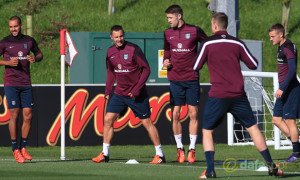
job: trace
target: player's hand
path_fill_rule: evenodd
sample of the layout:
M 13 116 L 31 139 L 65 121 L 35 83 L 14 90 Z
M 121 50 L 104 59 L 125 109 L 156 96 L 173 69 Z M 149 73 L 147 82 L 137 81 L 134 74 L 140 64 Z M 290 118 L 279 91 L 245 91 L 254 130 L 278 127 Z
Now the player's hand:
M 163 66 L 168 68 L 171 67 L 172 64 L 171 63 L 169 59 L 165 59 L 163 62 Z
M 277 98 L 281 98 L 283 93 L 283 91 L 279 89 L 278 89 L 275 94 L 276 99 Z
M 109 95 L 108 95 L 104 97 L 106 98 L 105 99 L 109 100 Z
M 27 55 L 27 60 L 31 63 L 35 63 L 35 57 L 31 55 Z
M 129 97 L 131 98 L 135 98 L 135 97 L 132 93 L 128 93 Z
M 18 58 L 14 57 L 16 58 L 12 58 L 11 60 L 7 61 L 9 63 L 7 65 L 14 67 L 18 66 L 19 60 L 18 62 Z

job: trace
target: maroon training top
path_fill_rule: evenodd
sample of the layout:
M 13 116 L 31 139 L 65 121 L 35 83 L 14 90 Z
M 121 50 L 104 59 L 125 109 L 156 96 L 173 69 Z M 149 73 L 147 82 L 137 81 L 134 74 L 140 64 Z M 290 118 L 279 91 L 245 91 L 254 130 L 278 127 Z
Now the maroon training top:
M 147 95 L 146 87 L 145 84 L 150 74 L 150 68 L 147 60 L 139 46 L 135 44 L 125 41 L 123 46 L 118 48 L 115 45 L 110 47 L 107 52 L 106 62 L 107 70 L 106 88 L 105 92 L 105 96 L 110 94 L 112 90 L 115 80 L 117 81 L 117 85 L 114 91 L 114 93 L 124 97 L 129 97 L 127 94 L 131 92 L 134 96 Z
M 238 39 L 234 37 L 229 35 L 226 31 L 218 31 L 212 36 L 203 41 L 200 47 L 198 54 L 195 59 L 194 70 L 200 70 L 203 66 L 205 62 L 207 62 L 210 75 L 210 81 L 212 85 L 209 93 L 209 97 L 222 98 L 236 98 L 241 97 L 245 95 L 244 86 L 244 82 L 243 77 L 241 71 L 240 63 L 240 59 L 245 63 L 248 68 L 253 69 L 257 69 L 258 62 L 254 56 L 250 52 L 244 43 Z
M 288 64 L 288 60 L 293 59 L 295 59 L 296 63 L 296 70 L 297 68 L 297 51 L 296 47 L 291 41 L 287 39 L 282 45 L 278 47 L 277 58 L 278 69 L 278 73 L 279 83 L 281 87 L 282 85 L 285 80 L 290 69 L 289 65 Z M 297 79 L 297 71 L 293 76 L 291 80 L 286 84 L 291 85 L 289 84 L 294 85 L 300 84 L 299 83 Z M 284 88 L 281 88 L 281 90 L 284 90 Z
M 27 59 L 27 55 L 29 55 L 31 50 L 34 54 L 35 54 L 41 51 L 40 50 L 35 40 L 31 37 L 26 35 L 22 35 L 18 38 L 11 35 L 9 35 L 0 41 L 0 55 L 3 55 L 5 61 L 7 61 L 13 58 L 17 57 L 19 61 L 18 66 L 14 67 L 9 66 L 5 66 L 4 81 L 4 86 L 19 86 L 17 87 L 31 86 L 30 71 L 30 63 Z
M 169 81 L 190 81 L 199 80 L 199 72 L 192 69 L 193 65 L 193 60 L 197 53 L 198 42 L 202 42 L 207 37 L 203 30 L 199 27 L 183 23 L 185 24 L 179 28 L 171 28 L 167 29 L 164 33 L 164 59 L 170 59 L 173 67 L 169 68 L 167 73 Z

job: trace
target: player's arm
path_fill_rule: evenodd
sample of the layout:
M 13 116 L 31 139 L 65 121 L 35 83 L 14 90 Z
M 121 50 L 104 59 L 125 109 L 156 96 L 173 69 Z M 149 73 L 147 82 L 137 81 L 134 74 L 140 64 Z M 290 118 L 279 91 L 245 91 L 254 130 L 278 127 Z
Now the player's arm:
M 281 85 L 280 84 L 279 90 L 284 91 L 285 91 L 289 84 L 293 78 L 294 77 L 295 77 L 297 69 L 296 66 L 297 68 L 297 63 L 296 58 L 294 54 L 290 49 L 286 48 L 283 49 L 284 53 L 286 56 L 289 68 L 288 72 L 285 78 L 285 79 Z
M 37 44 L 35 40 L 33 38 L 33 43 L 31 51 L 34 53 L 34 56 L 30 55 L 27 55 L 27 60 L 31 63 L 39 62 L 43 59 L 43 55 Z
M 137 84 L 131 91 L 129 94 L 129 96 L 133 98 L 133 97 L 137 97 L 140 93 L 142 88 L 145 84 L 151 72 L 150 67 L 146 58 L 144 54 L 140 48 L 138 46 L 135 50 L 134 55 L 134 57 L 137 63 L 142 70 L 140 78 Z
M 245 64 L 248 68 L 253 70 L 257 69 L 258 65 L 258 61 L 251 53 L 248 49 L 246 45 L 241 41 L 239 42 L 241 42 L 240 47 L 240 57 L 241 59 Z
M 106 82 L 105 97 L 107 99 L 109 99 L 109 95 L 110 95 L 113 88 L 116 77 L 115 76 L 114 69 L 110 62 L 109 61 L 107 56 L 106 58 L 106 63 L 107 75 Z
M 16 56 L 15 58 L 13 58 L 7 61 L 5 60 L 0 60 L 0 65 L 10 66 L 14 67 L 18 66 L 18 60 Z M 3 54 L 5 50 L 5 44 L 3 43 L 1 43 L 2 41 L 0 43 L 0 56 L 3 55 Z
M 7 61 L 3 60 L 0 60 L 0 65 L 2 65 L 14 67 L 18 66 L 18 62 L 19 62 L 17 58 L 15 58 L 17 57 L 13 58 Z
M 197 36 L 198 42 L 202 43 L 203 40 L 207 38 L 207 36 L 203 30 L 199 27 L 197 27 Z
M 170 49 L 170 45 L 166 38 L 166 36 L 164 32 L 164 50 L 163 65 L 165 67 L 170 68 L 172 65 L 170 60 L 171 56 Z
M 202 43 L 197 54 L 194 59 L 194 63 L 193 70 L 196 71 L 200 70 L 203 66 L 207 60 L 207 56 L 208 52 L 207 48 L 206 43 Z

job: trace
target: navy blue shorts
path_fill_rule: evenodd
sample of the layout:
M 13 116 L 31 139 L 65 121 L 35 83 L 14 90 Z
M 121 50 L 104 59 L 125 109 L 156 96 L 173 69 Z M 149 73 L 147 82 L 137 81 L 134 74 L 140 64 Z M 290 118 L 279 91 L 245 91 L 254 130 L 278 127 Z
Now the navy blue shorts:
M 32 108 L 34 104 L 33 99 L 32 87 L 30 86 L 24 87 L 6 86 L 8 87 L 4 87 L 5 93 L 7 100 L 8 105 L 8 109 L 23 108 Z
M 247 128 L 252 126 L 256 124 L 256 120 L 255 119 L 249 102 L 246 96 L 244 96 L 240 98 L 216 98 L 208 97 L 205 108 L 204 113 L 203 125 L 203 129 L 211 130 L 218 126 L 221 122 L 221 121 L 227 114 L 227 112 L 229 112 L 234 116 L 235 120 L 238 120 L 241 124 Z
M 199 81 L 170 81 L 170 105 L 175 106 L 181 106 L 186 104 L 195 106 L 198 105 L 199 105 L 199 101 L 200 89 Z
M 107 107 L 107 112 L 113 113 L 122 114 L 126 111 L 129 106 L 133 112 L 134 112 L 135 116 L 140 118 L 141 119 L 146 119 L 150 117 L 151 113 L 149 103 L 149 97 L 143 97 L 129 98 L 120 96 L 114 93 L 110 100 Z
M 277 98 L 275 103 L 274 108 L 273 116 L 276 117 L 281 117 L 284 119 L 296 119 L 300 118 L 300 85 L 296 86 L 287 88 L 282 97 L 283 98 Z

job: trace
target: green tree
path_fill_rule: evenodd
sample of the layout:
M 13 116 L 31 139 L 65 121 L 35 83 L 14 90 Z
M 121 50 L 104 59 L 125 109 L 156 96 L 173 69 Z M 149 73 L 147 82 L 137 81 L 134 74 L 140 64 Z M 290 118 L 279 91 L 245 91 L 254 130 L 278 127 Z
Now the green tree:
M 288 34 L 288 21 L 290 9 L 291 1 L 293 0 L 282 0 L 282 25 L 284 26 L 286 34 Z
M 21 15 L 25 15 L 26 17 L 27 26 L 26 29 L 26 34 L 30 36 L 32 36 L 33 28 L 33 15 L 37 13 L 40 13 L 41 9 L 48 5 L 51 1 L 52 0 L 27 0 L 25 1 L 25 5 L 23 4 L 22 4 L 13 9 L 15 11 Z

